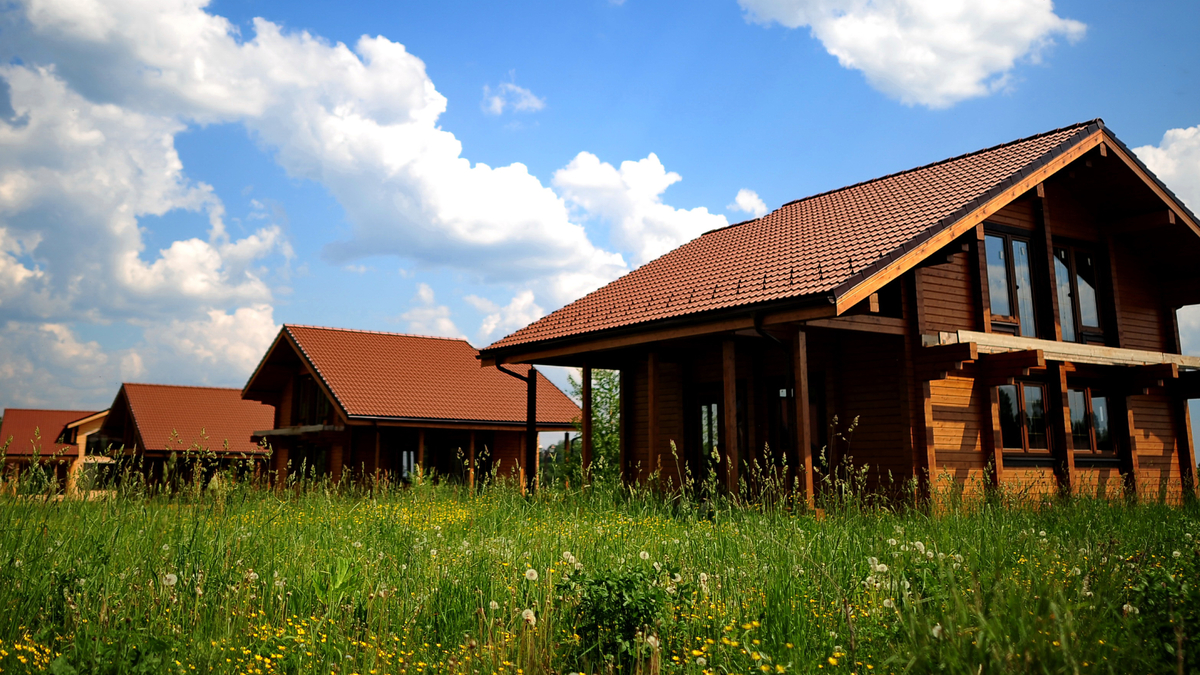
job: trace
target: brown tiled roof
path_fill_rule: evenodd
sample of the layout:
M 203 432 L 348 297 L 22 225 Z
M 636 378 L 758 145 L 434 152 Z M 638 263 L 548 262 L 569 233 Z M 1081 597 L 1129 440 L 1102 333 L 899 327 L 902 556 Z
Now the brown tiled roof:
M 252 432 L 272 428 L 274 421 L 274 410 L 272 406 L 242 399 L 239 389 L 148 384 L 126 383 L 121 388 L 145 451 L 152 452 L 187 449 L 195 442 L 215 452 L 225 452 L 224 445 L 227 440 L 230 452 L 247 453 L 260 452 L 260 448 L 251 439 Z M 118 408 L 121 398 L 120 392 L 108 419 L 112 420 Z M 171 441 L 173 431 L 179 440 Z
M 705 312 L 815 295 L 837 295 L 883 267 L 903 250 L 946 228 L 1032 170 L 1103 127 L 1097 119 L 788 203 L 766 216 L 709 232 L 487 347 L 485 351 L 602 331 Z
M 505 422 L 525 421 L 526 384 L 493 368 L 480 368 L 477 350 L 464 340 L 390 333 L 291 325 L 282 328 L 297 344 L 347 415 L 354 417 L 370 417 Z M 538 373 L 538 423 L 570 424 L 580 416 L 579 407 L 543 375 Z M 528 366 L 511 368 L 522 375 L 528 374 Z
M 0 424 L 0 446 L 9 441 L 7 454 L 11 456 L 25 456 L 33 454 L 35 429 L 39 432 L 40 443 L 37 454 L 44 456 L 55 454 L 71 445 L 55 443 L 68 423 L 95 414 L 90 411 L 63 410 L 25 409 L 8 408 L 4 410 L 2 424 Z

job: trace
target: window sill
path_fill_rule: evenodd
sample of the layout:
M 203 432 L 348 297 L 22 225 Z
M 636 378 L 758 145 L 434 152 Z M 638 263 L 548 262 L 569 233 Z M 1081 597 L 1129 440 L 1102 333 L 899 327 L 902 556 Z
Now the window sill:
M 1048 454 L 1019 453 L 1021 454 L 1003 454 L 1003 460 L 1005 467 L 1021 468 L 1034 467 L 1053 467 L 1055 464 L 1055 458 Z

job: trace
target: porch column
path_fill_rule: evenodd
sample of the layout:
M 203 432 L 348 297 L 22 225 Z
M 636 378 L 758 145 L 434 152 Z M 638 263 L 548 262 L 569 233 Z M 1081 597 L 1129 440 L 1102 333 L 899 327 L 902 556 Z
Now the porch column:
M 285 485 L 286 481 L 288 469 L 289 453 L 287 446 L 285 445 L 281 447 L 274 447 L 273 450 L 272 460 L 273 464 L 274 478 L 278 485 Z
M 527 407 L 526 416 L 525 453 L 526 479 L 527 489 L 532 492 L 537 489 L 538 459 L 538 437 L 536 416 L 537 410 L 537 371 L 531 364 L 527 378 Z
M 993 487 L 999 488 L 1003 483 L 1004 478 L 1003 439 L 1001 429 L 1001 420 L 999 390 L 997 386 L 987 386 L 990 404 L 988 418 L 988 424 L 984 429 L 982 439 L 985 453 L 992 463 L 993 467 L 991 479 Z
M 331 479 L 335 482 L 341 481 L 343 469 L 345 445 L 344 441 L 338 440 L 331 447 L 329 462 L 329 467 Z
M 793 358 L 794 370 L 794 392 L 796 428 L 796 443 L 798 467 L 803 473 L 803 481 L 806 503 L 809 509 L 813 509 L 815 505 L 812 446 L 811 441 L 810 398 L 808 379 L 807 346 L 807 334 L 802 327 L 796 333 Z
M 381 447 L 381 433 L 377 424 L 375 427 L 375 447 L 373 467 L 376 480 L 378 480 L 380 475 Z
M 1126 395 L 1123 399 L 1125 411 L 1122 422 L 1120 432 L 1125 441 L 1119 451 L 1127 452 L 1128 456 L 1124 458 L 1124 462 L 1126 490 L 1128 496 L 1137 498 L 1141 489 L 1139 463 L 1133 406 L 1133 396 Z
M 1060 491 L 1069 495 L 1079 488 L 1074 458 L 1073 436 L 1070 413 L 1066 369 L 1066 364 L 1058 362 L 1048 366 L 1052 379 L 1049 393 L 1050 405 L 1047 410 L 1047 427 L 1052 439 L 1052 443 L 1057 449 L 1059 468 L 1058 475 Z
M 425 429 L 418 429 L 417 463 L 423 473 L 425 466 Z
M 582 400 L 581 423 L 581 464 L 585 479 L 591 467 L 593 448 L 592 433 L 592 368 L 586 364 L 581 371 L 581 388 Z
M 738 492 L 739 462 L 737 419 L 736 354 L 736 343 L 731 339 L 726 339 L 723 343 L 723 378 L 724 398 L 723 402 L 724 416 L 722 439 L 724 446 L 723 452 L 726 465 L 726 488 L 732 495 Z
M 646 469 L 648 477 L 661 468 L 658 443 L 659 439 L 658 370 L 658 352 L 652 351 L 648 354 L 647 366 L 648 416 L 647 424 L 648 428 L 648 441 L 647 460 L 649 465 Z

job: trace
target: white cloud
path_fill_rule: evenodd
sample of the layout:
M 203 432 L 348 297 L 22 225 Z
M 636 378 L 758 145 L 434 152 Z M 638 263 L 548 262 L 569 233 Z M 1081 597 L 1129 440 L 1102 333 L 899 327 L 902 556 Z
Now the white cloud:
M 545 106 L 544 99 L 537 97 L 528 89 L 517 85 L 513 82 L 503 82 L 493 88 L 487 85 L 483 86 L 483 99 L 481 106 L 484 112 L 493 115 L 501 115 L 507 109 L 517 112 L 534 112 L 542 110 Z
M 483 338 L 501 337 L 529 324 L 545 315 L 544 310 L 536 304 L 534 294 L 528 289 L 515 295 L 507 306 L 501 307 L 492 301 L 475 295 L 464 296 L 464 300 L 486 315 L 481 324 L 480 335 Z
M 756 219 L 766 214 L 769 210 L 765 203 L 755 191 L 744 188 L 739 190 L 733 203 L 729 204 L 726 208 L 732 211 L 738 211 L 753 215 Z
M 410 310 L 400 315 L 400 319 L 407 322 L 407 330 L 412 333 L 427 335 L 435 335 L 449 337 L 464 337 L 452 320 L 450 309 L 446 306 L 436 304 L 434 292 L 428 284 L 422 283 L 418 285 L 418 291 L 412 300 L 413 306 Z
M 907 104 L 943 108 L 966 99 L 992 94 L 1009 84 L 1013 67 L 1021 60 L 1036 62 L 1058 36 L 1074 42 L 1084 37 L 1085 24 L 1056 15 L 1051 0 L 847 0 L 738 0 L 750 20 L 766 24 L 774 22 L 792 29 L 806 25 L 843 67 L 861 70 L 873 87 Z
M 669 186 L 681 180 L 679 174 L 667 171 L 654 152 L 640 161 L 624 161 L 618 169 L 587 152 L 581 152 L 566 166 L 555 173 L 553 183 L 584 218 L 593 218 L 609 223 L 610 237 L 621 248 L 632 252 L 634 264 L 642 264 L 667 252 L 705 232 L 729 224 L 724 216 L 710 213 L 703 206 L 689 210 L 675 208 L 662 202 L 661 196 Z
M 1167 130 L 1158 146 L 1148 145 L 1133 149 L 1135 153 L 1194 213 L 1200 210 L 1200 126 Z
M 210 310 L 204 318 L 192 320 L 174 319 L 162 326 L 155 326 L 146 331 L 145 345 L 136 351 L 139 363 L 149 362 L 149 367 L 161 379 L 169 367 L 176 382 L 240 387 L 256 366 L 278 333 L 280 326 L 274 322 L 272 307 L 264 302 L 230 311 Z

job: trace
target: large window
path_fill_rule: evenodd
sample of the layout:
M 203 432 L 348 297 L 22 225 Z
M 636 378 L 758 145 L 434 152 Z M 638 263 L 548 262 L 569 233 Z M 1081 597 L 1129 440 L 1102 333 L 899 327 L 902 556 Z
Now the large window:
M 1072 430 L 1074 452 L 1112 453 L 1114 449 L 1110 421 L 1110 411 L 1107 397 L 1088 388 L 1073 388 L 1068 390 L 1068 397 Z
M 1098 278 L 1095 254 L 1085 249 L 1057 245 L 1054 249 L 1054 262 L 1062 340 L 1074 342 L 1103 342 L 1097 295 Z
M 1046 454 L 1049 449 L 1046 424 L 1045 385 L 1030 383 L 1019 383 L 1012 385 L 1002 385 L 997 388 L 1000 412 L 1000 425 L 1003 449 L 1006 453 L 1023 452 Z
M 1036 337 L 1036 329 L 1031 260 L 1029 240 L 1006 234 L 991 233 L 985 236 L 985 248 L 990 306 L 994 328 L 1026 337 Z

